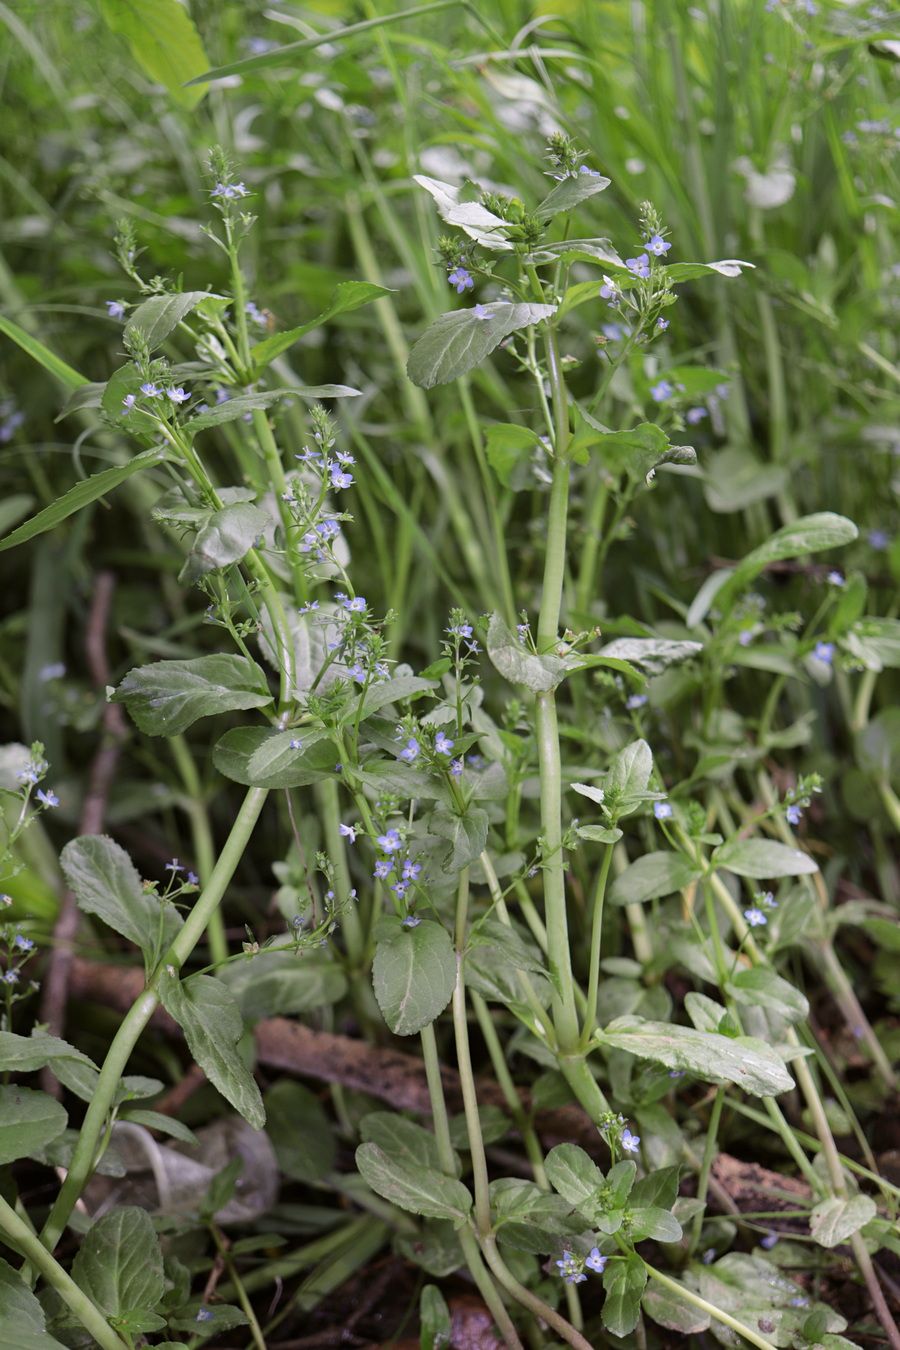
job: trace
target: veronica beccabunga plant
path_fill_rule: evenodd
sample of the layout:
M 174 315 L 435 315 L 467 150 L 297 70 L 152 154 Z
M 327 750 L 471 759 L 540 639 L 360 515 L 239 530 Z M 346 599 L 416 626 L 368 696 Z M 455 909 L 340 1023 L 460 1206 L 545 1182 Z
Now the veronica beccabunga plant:
M 554 133 L 547 148 L 551 188 L 538 203 L 419 175 L 447 228 L 437 255 L 460 304 L 438 318 L 411 348 L 408 377 L 424 390 L 461 379 L 499 348 L 529 382 L 532 403 L 520 422 L 490 425 L 487 455 L 500 484 L 527 483 L 543 510 L 541 580 L 512 614 L 449 610 L 434 659 L 418 672 L 397 657 L 389 636 L 397 616 L 370 605 L 353 552 L 353 498 L 360 474 L 342 418 L 322 405 L 359 394 L 343 385 L 305 386 L 279 358 L 318 324 L 379 297 L 383 287 L 345 281 L 317 321 L 271 336 L 245 284 L 240 246 L 253 226 L 252 195 L 219 151 L 212 156 L 208 238 L 227 260 L 229 294 L 178 290 L 140 275 L 134 231 L 121 227 L 116 252 L 139 301 L 114 301 L 127 359 L 103 385 L 79 383 L 71 407 L 93 410 L 144 447 L 128 464 L 102 472 L 19 531 L 27 538 L 144 469 L 161 488 L 152 519 L 185 549 L 179 585 L 198 588 L 215 651 L 136 665 L 112 692 L 143 735 L 175 738 L 213 714 L 233 721 L 211 750 L 216 773 L 247 789 L 218 857 L 164 894 L 144 885 L 125 850 L 103 835 L 76 838 L 62 851 L 62 869 L 80 905 L 142 951 L 145 982 L 100 1067 L 60 1040 L 4 1033 L 5 1072 L 47 1067 L 88 1102 L 59 1193 L 39 1233 L 2 1197 L 0 1230 L 104 1348 L 185 1325 L 189 1299 L 170 1296 L 158 1234 L 134 1214 L 93 1225 L 93 1244 L 72 1277 L 53 1253 L 129 1102 L 148 1092 L 125 1073 L 134 1048 L 160 1005 L 181 1025 L 191 1054 L 229 1104 L 257 1129 L 265 1124 L 264 1098 L 238 1047 L 248 977 L 278 981 L 293 963 L 323 959 L 323 1004 L 350 999 L 358 1024 L 420 1039 L 434 1128 L 377 1111 L 362 1117 L 356 1165 L 371 1191 L 417 1219 L 406 1247 L 429 1270 L 467 1266 L 510 1350 L 521 1350 L 524 1325 L 589 1350 L 578 1289 L 603 1286 L 602 1326 L 619 1338 L 632 1334 L 642 1314 L 688 1332 L 714 1325 L 770 1350 L 769 1313 L 799 1341 L 838 1350 L 843 1322 L 823 1305 L 793 1309 L 789 1281 L 767 1285 L 763 1318 L 751 1299 L 716 1300 L 716 1267 L 703 1265 L 705 1206 L 722 1109 L 749 1094 L 810 1184 L 814 1230 L 827 1242 L 849 1240 L 865 1276 L 865 1228 L 877 1211 L 845 1176 L 800 1035 L 806 1000 L 775 968 L 774 955 L 817 864 L 787 835 L 821 784 L 812 776 L 747 822 L 693 800 L 691 785 L 665 784 L 644 731 L 650 679 L 704 658 L 702 640 L 635 634 L 604 643 L 597 629 L 604 557 L 629 506 L 642 492 L 666 492 L 668 466 L 693 467 L 697 456 L 643 412 L 669 403 L 671 434 L 683 431 L 678 383 L 658 367 L 679 283 L 737 276 L 741 261 L 669 262 L 677 243 L 651 204 L 643 204 L 631 243 L 568 236 L 573 213 L 610 185 L 569 137 Z M 231 950 L 220 907 L 270 794 L 282 800 L 293 851 L 279 867 L 282 936 Z M 621 910 L 639 968 L 655 969 L 642 906 L 649 905 L 690 972 L 720 995 L 687 994 L 688 1026 L 673 1023 L 659 982 L 618 1006 L 604 979 L 611 908 Z M 726 625 L 765 563 L 851 541 L 852 523 L 827 513 L 797 521 L 700 590 L 690 619 Z M 493 1008 L 518 1026 L 510 1037 L 548 1073 L 548 1091 L 580 1105 L 603 1151 L 605 1171 L 581 1144 L 564 1142 L 546 1152 L 512 1081 Z M 469 1037 L 473 1016 L 528 1155 L 532 1178 L 493 1176 Z M 635 728 L 599 761 L 571 762 L 569 731 L 579 712 L 599 719 L 598 690 Z M 104 1305 L 95 1268 L 118 1222 L 147 1274 Z M 698 1156 L 669 1126 L 663 1100 L 699 1080 L 712 1100 Z M 8 1132 L 7 1162 L 29 1153 L 37 1119 L 47 1142 L 66 1127 L 64 1108 L 24 1087 L 27 1112 Z M 813 1165 L 775 1100 L 796 1084 L 812 1120 L 825 1166 Z M 596 479 L 604 483 L 586 547 L 573 547 L 569 504 Z M 573 324 L 592 324 L 597 365 L 585 381 L 565 348 Z M 444 1034 L 457 1064 L 464 1121 L 451 1119 L 440 1066 Z M 319 819 L 318 846 L 310 853 L 291 796 L 302 791 Z M 627 380 L 635 425 L 612 427 L 613 389 Z M 799 655 L 830 665 L 833 639 L 806 634 Z M 766 1282 L 754 1258 L 736 1271 L 723 1256 L 717 1277 Z M 573 865 L 591 878 L 574 938 Z M 694 1195 L 678 1195 L 683 1166 L 695 1170 Z M 12 936 L 6 972 L 18 973 L 20 938 Z M 623 846 L 631 828 L 642 845 L 632 861 Z

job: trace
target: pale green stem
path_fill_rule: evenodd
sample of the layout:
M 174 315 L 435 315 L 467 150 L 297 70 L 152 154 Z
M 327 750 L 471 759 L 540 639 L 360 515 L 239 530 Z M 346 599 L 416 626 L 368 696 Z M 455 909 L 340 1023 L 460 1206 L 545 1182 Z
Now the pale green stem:
M 694 1218 L 688 1252 L 689 1258 L 695 1252 L 700 1240 L 705 1213 L 705 1208 L 709 1185 L 710 1172 L 717 1150 L 719 1124 L 724 1103 L 726 1089 L 721 1085 L 716 1091 L 707 1131 L 703 1155 L 698 1175 L 696 1193 L 697 1199 L 703 1207 L 699 1209 Z
M 200 880 L 210 877 L 213 872 L 216 858 L 214 841 L 205 799 L 195 761 L 183 736 L 179 735 L 170 738 L 170 745 L 185 787 L 185 797 L 181 803 L 190 821 L 193 851 Z M 211 916 L 206 935 L 211 965 L 222 965 L 227 961 L 229 953 L 222 910 L 218 907 Z
M 526 1152 L 533 1171 L 536 1184 L 545 1192 L 550 1189 L 545 1170 L 543 1154 L 539 1139 L 519 1096 L 509 1070 L 495 1026 L 486 1003 L 478 993 L 470 990 L 469 994 L 491 1061 L 494 1072 L 515 1123 L 521 1133 Z
M 463 868 L 458 883 L 455 922 L 455 940 L 458 967 L 456 984 L 452 1001 L 452 1010 L 457 1060 L 469 1141 L 475 1196 L 475 1218 L 478 1237 L 482 1237 L 490 1231 L 491 1223 L 488 1173 L 479 1113 L 476 1087 L 472 1067 L 469 1043 L 464 976 L 464 955 L 466 939 L 469 881 L 468 868 Z
M 449 1176 L 456 1178 L 455 1155 L 450 1136 L 449 1123 L 441 1078 L 441 1070 L 433 1024 L 429 1024 L 420 1033 L 438 1152 L 443 1172 Z M 521 1342 L 497 1288 L 484 1266 L 477 1240 L 469 1227 L 465 1226 L 459 1230 L 459 1238 L 467 1266 L 506 1343 L 508 1350 L 523 1350 Z
M 646 1268 L 649 1276 L 664 1287 L 681 1297 L 742 1337 L 761 1350 L 775 1350 L 774 1346 L 756 1331 L 709 1302 L 687 1287 L 668 1277 L 645 1262 Z
M 594 896 L 592 919 L 592 927 L 587 1006 L 581 1040 L 582 1048 L 585 1048 L 592 1034 L 597 1021 L 597 1003 L 599 987 L 603 912 L 606 886 L 615 844 L 607 843 Z
M 92 1173 L 101 1137 L 113 1099 L 132 1053 L 159 1002 L 158 983 L 171 964 L 177 972 L 201 940 L 212 913 L 219 905 L 247 846 L 267 795 L 267 789 L 251 787 L 245 798 L 213 872 L 168 951 L 157 966 L 145 989 L 125 1016 L 112 1042 L 86 1113 L 68 1172 L 41 1235 L 41 1242 L 50 1252 L 55 1247 L 74 1207 Z
M 210 1230 L 216 1247 L 234 1286 L 238 1301 L 248 1320 L 251 1337 L 256 1350 L 267 1350 L 266 1343 L 250 1299 L 230 1254 L 229 1249 L 218 1230 L 213 1225 Z
M 519 1302 L 535 1316 L 543 1321 L 576 1350 L 595 1350 L 588 1341 L 563 1316 L 520 1283 L 508 1269 L 498 1249 L 496 1238 L 492 1235 L 483 1239 L 481 1246 L 487 1263 L 500 1284 Z
M 93 1338 L 95 1343 L 104 1350 L 122 1350 L 125 1343 L 110 1326 L 104 1317 L 87 1295 L 47 1250 L 27 1224 L 23 1222 L 2 1196 L 0 1196 L 0 1229 L 22 1253 L 30 1264 L 59 1295 Z

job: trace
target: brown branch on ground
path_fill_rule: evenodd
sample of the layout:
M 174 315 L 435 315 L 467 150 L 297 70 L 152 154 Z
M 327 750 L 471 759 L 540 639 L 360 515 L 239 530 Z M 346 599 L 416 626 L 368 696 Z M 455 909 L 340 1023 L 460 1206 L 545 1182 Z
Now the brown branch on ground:
M 80 915 L 73 894 L 67 887 L 63 893 L 42 981 L 40 1019 L 52 1036 L 63 1036 L 68 986 Z M 99 834 L 102 830 L 109 796 L 127 729 L 121 705 L 104 702 L 101 718 L 103 730 L 102 739 L 91 765 L 78 828 L 79 835 Z M 108 684 L 110 673 L 106 650 L 106 631 L 116 583 L 115 575 L 108 570 L 97 574 L 86 634 L 85 649 L 94 689 L 101 695 Z M 46 1069 L 41 1074 L 42 1088 L 58 1100 L 62 1094 L 61 1083 Z

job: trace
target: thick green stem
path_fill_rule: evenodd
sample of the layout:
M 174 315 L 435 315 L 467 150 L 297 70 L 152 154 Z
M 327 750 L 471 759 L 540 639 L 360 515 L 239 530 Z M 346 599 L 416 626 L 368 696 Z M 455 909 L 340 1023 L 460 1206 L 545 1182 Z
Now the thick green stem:
M 125 1343 L 110 1326 L 102 1314 L 79 1286 L 47 1250 L 31 1229 L 0 1195 L 0 1229 L 25 1256 L 30 1264 L 59 1295 L 100 1347 L 104 1350 L 122 1350 Z M 6 1344 L 13 1346 L 10 1339 Z
M 688 1255 L 693 1255 L 700 1241 L 703 1223 L 711 1169 L 717 1150 L 719 1124 L 724 1103 L 726 1089 L 720 1085 L 716 1092 L 707 1133 L 703 1155 L 697 1181 L 697 1199 L 703 1207 L 698 1210 L 693 1222 Z
M 477 1093 L 470 1053 L 463 967 L 466 935 L 469 883 L 468 868 L 464 868 L 458 881 L 455 923 L 455 939 L 458 966 L 456 987 L 452 998 L 452 1010 L 458 1067 L 468 1134 L 475 1195 L 475 1218 L 479 1239 L 488 1233 L 491 1227 L 489 1180 L 478 1106 Z
M 533 1170 L 536 1184 L 545 1191 L 550 1189 L 545 1170 L 543 1152 L 538 1137 L 527 1112 L 523 1107 L 505 1059 L 502 1046 L 488 1008 L 483 998 L 473 990 L 469 995 L 489 1054 L 494 1072 L 515 1123 L 521 1134 L 527 1155 Z
M 195 761 L 183 736 L 179 735 L 171 738 L 170 743 L 185 789 L 185 797 L 181 803 L 190 820 L 193 850 L 200 879 L 210 878 L 215 866 L 215 846 L 205 797 Z M 211 915 L 206 935 L 211 963 L 219 966 L 228 960 L 229 952 L 221 909 L 217 907 Z
M 159 1002 L 158 982 L 170 965 L 179 970 L 201 940 L 208 926 L 210 915 L 219 905 L 247 846 L 267 795 L 267 789 L 251 788 L 247 794 L 212 874 L 168 951 L 156 967 L 145 989 L 124 1018 L 112 1042 L 86 1113 L 70 1167 L 41 1235 L 41 1242 L 49 1251 L 53 1250 L 94 1168 L 99 1144 L 113 1099 L 132 1053 Z

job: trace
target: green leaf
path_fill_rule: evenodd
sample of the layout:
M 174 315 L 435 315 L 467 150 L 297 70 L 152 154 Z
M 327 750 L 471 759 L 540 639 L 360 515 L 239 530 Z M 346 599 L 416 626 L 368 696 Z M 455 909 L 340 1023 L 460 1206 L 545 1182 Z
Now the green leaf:
M 159 994 L 164 1007 L 182 1028 L 194 1059 L 221 1093 L 254 1128 L 261 1129 L 265 1122 L 265 1112 L 258 1086 L 235 1048 L 243 1033 L 243 1023 L 237 1005 L 225 985 L 213 977 L 198 974 L 183 982 L 175 975 L 164 974 L 159 983 Z
M 74 391 L 89 383 L 87 379 L 65 363 L 43 344 L 7 317 L 0 315 L 0 332 L 4 333 L 20 346 L 23 350 L 52 374 L 67 388 Z
M 515 486 L 514 477 L 517 467 L 527 462 L 534 447 L 540 443 L 537 433 L 528 428 L 508 423 L 496 423 L 487 427 L 485 434 L 485 451 L 487 459 L 502 485 L 507 488 Z
M 603 1324 L 616 1336 L 622 1337 L 631 1333 L 637 1324 L 640 1314 L 641 1297 L 648 1278 L 647 1270 L 642 1259 L 634 1252 L 628 1252 L 623 1256 L 614 1258 L 608 1264 L 602 1276 L 606 1295 L 602 1315 Z
M 656 1206 L 671 1211 L 678 1196 L 678 1186 L 681 1168 L 678 1164 L 658 1169 L 637 1180 L 631 1190 L 629 1198 L 631 1206 Z
M 193 291 L 168 295 L 155 295 L 143 302 L 130 316 L 124 330 L 125 345 L 131 351 L 136 340 L 145 344 L 151 353 L 158 348 L 191 310 L 209 296 L 207 292 Z M 140 0 L 126 0 L 119 6 L 119 0 L 115 0 L 118 6 L 127 9 L 129 3 L 136 3 Z M 162 5 L 168 5 L 172 0 L 159 0 Z
M 629 1209 L 632 1216 L 631 1239 L 636 1242 L 648 1239 L 664 1242 L 676 1242 L 682 1240 L 682 1226 L 671 1211 L 660 1207 L 640 1207 L 630 1204 Z
M 232 780 L 245 785 L 272 788 L 289 788 L 306 785 L 334 776 L 338 753 L 327 734 L 320 731 L 300 735 L 262 727 L 240 727 L 227 732 L 213 749 L 213 764 L 218 771 Z M 290 744 L 291 739 L 301 740 L 301 748 L 292 750 Z
M 596 1034 L 596 1040 L 601 1044 L 627 1051 L 640 1059 L 648 1059 L 670 1069 L 686 1071 L 713 1083 L 733 1082 L 752 1095 L 773 1096 L 792 1088 L 794 1083 L 777 1052 L 764 1042 L 748 1037 L 732 1039 L 723 1035 L 631 1017 L 620 1017 Z
M 62 523 L 67 518 L 112 490 L 140 470 L 158 465 L 165 456 L 165 449 L 153 448 L 138 455 L 127 464 L 104 470 L 80 482 L 47 507 L 0 541 L 0 552 L 38 536 Z
M 575 261 L 599 262 L 627 270 L 625 264 L 612 245 L 609 239 L 602 238 L 554 241 L 550 242 L 541 242 L 533 253 L 526 255 L 525 262 L 539 266 L 549 261 L 558 260 L 567 265 Z M 583 283 L 594 288 L 594 294 L 598 292 L 601 283 Z M 567 298 L 578 287 L 570 287 L 566 294 Z M 565 300 L 562 308 L 570 308 Z
M 726 843 L 714 853 L 712 860 L 713 866 L 724 868 L 738 875 L 758 879 L 809 874 L 818 871 L 818 866 L 808 854 L 775 841 L 758 839 L 737 839 Z
M 408 675 L 398 675 L 371 685 L 366 691 L 348 705 L 342 716 L 343 722 L 355 722 L 358 717 L 367 717 L 387 705 L 414 698 L 439 688 L 439 681 Z
M 229 989 L 236 1001 L 243 1017 L 253 1020 L 265 1017 L 291 1016 L 327 1007 L 339 1001 L 347 993 L 347 978 L 341 966 L 325 952 L 298 953 L 291 950 L 272 952 L 264 950 L 244 961 L 231 963 L 222 969 L 218 977 Z
M 805 1021 L 809 1014 L 809 1003 L 802 993 L 772 970 L 761 965 L 740 972 L 724 985 L 724 991 L 741 1004 L 765 1008 L 790 1023 Z
M 435 1135 L 420 1125 L 390 1112 L 370 1112 L 359 1121 L 359 1129 L 362 1142 L 375 1144 L 396 1163 L 414 1171 L 420 1167 L 441 1171 L 440 1153 Z M 459 1171 L 459 1158 L 455 1163 Z
M 199 1335 L 208 1338 L 248 1324 L 250 1319 L 240 1308 L 232 1305 L 213 1304 L 208 1306 L 204 1305 L 204 1312 L 210 1314 L 201 1324 L 197 1322 L 196 1314 L 184 1317 L 169 1315 L 168 1320 L 169 1329 Z M 162 1343 L 158 1350 L 166 1350 L 166 1343 Z M 192 1339 L 191 1346 L 197 1344 Z
M 379 927 L 384 936 L 378 936 L 373 968 L 373 981 L 376 998 L 390 1030 L 396 1035 L 414 1035 L 432 1022 L 446 1008 L 454 992 L 457 976 L 457 957 L 449 935 L 442 925 L 429 920 L 422 920 L 414 928 L 402 927 L 399 919 L 391 917 L 383 920 Z
M 186 661 L 162 661 L 135 668 L 126 675 L 111 698 L 115 702 L 125 703 L 131 716 L 141 731 L 151 735 L 177 736 L 199 719 L 225 711 L 263 707 L 272 702 L 265 674 L 251 659 L 235 654 L 214 654 Z
M 900 707 L 885 707 L 855 735 L 854 748 L 857 765 L 877 781 L 889 783 L 900 765 Z
M 119 1318 L 136 1308 L 144 1308 L 148 1311 L 161 1301 L 165 1287 L 162 1270 L 162 1252 L 147 1211 L 134 1206 L 120 1206 L 95 1221 L 85 1235 L 72 1266 L 73 1279 L 109 1318 Z
M 723 614 L 729 612 L 732 602 L 766 566 L 775 561 L 842 546 L 856 539 L 859 534 L 856 525 L 846 518 L 828 511 L 801 518 L 775 531 L 765 543 L 744 557 L 718 592 L 717 603 Z
M 199 34 L 185 8 L 175 0 L 102 0 L 102 9 L 105 21 L 110 30 L 123 36 L 129 43 L 134 59 L 150 79 L 164 85 L 174 102 L 187 109 L 194 108 L 207 92 L 201 88 L 186 89 L 181 86 L 208 70 L 208 62 Z
M 711 1315 L 699 1308 L 685 1296 L 681 1295 L 670 1289 L 651 1282 L 644 1291 L 641 1302 L 642 1308 L 657 1324 L 686 1335 L 697 1334 L 709 1328 L 711 1321 Z
M 0 1032 L 0 1072 L 32 1072 L 42 1068 L 59 1058 L 73 1059 L 97 1069 L 88 1057 L 65 1041 L 54 1036 L 37 1034 L 27 1037 L 8 1032 Z
M 462 1183 L 432 1168 L 421 1166 L 411 1169 L 397 1162 L 375 1143 L 362 1143 L 356 1151 L 356 1163 L 359 1171 L 369 1186 L 385 1199 L 405 1210 L 428 1217 L 449 1219 L 460 1225 L 471 1210 L 472 1202 L 470 1193 Z
M 241 560 L 259 540 L 270 518 L 266 512 L 249 503 L 236 503 L 213 513 L 198 533 L 178 578 L 181 585 L 193 585 L 203 576 L 231 565 Z
M 487 812 L 483 808 L 470 806 L 462 816 L 446 807 L 439 805 L 426 817 L 429 832 L 448 841 L 448 847 L 438 858 L 440 866 L 448 876 L 456 874 L 478 858 L 485 849 L 489 824 Z
M 149 967 L 160 949 L 164 950 L 173 940 L 183 923 L 182 917 L 174 906 L 162 904 L 158 896 L 144 890 L 143 883 L 127 852 L 107 836 L 85 835 L 70 841 L 61 852 L 60 863 L 80 909 L 100 917 L 110 927 L 140 948 Z
M 336 287 L 326 310 L 309 322 L 284 333 L 274 335 L 256 344 L 251 348 L 250 355 L 258 372 L 264 368 L 306 334 L 341 313 L 354 310 L 383 296 L 395 293 L 388 288 L 368 282 L 358 281 L 348 281 L 340 284 Z
M 696 279 L 713 273 L 728 277 L 735 277 L 741 275 L 742 268 L 754 269 L 756 264 L 736 259 L 727 259 L 706 263 L 692 263 L 670 264 L 666 265 L 664 274 L 667 279 L 677 283 L 688 280 Z
M 493 915 L 487 915 L 470 933 L 466 958 L 467 962 L 473 951 L 482 946 L 489 947 L 493 952 L 498 953 L 515 969 L 546 977 L 547 972 L 537 948 L 528 945 L 512 925 L 503 923 L 499 918 Z
M 147 1129 L 158 1131 L 192 1147 L 199 1147 L 199 1141 L 196 1135 L 178 1119 L 155 1111 L 138 1108 L 121 1109 L 118 1114 L 118 1120 L 125 1121 L 142 1126 Z
M 4 1259 L 0 1258 L 0 1325 L 8 1332 L 26 1331 L 37 1336 L 45 1333 L 45 1315 L 42 1306 L 20 1274 Z M 47 1336 L 43 1343 L 48 1347 L 57 1343 Z
M 193 435 L 197 431 L 243 417 L 248 412 L 267 409 L 280 400 L 291 396 L 298 391 L 290 389 L 273 390 L 233 396 L 205 412 L 189 418 L 184 425 L 184 430 Z
M 512 683 L 523 684 L 534 693 L 548 692 L 556 687 L 570 671 L 565 659 L 552 655 L 536 655 L 523 646 L 517 635 L 510 630 L 496 611 L 491 618 L 486 639 L 486 650 L 491 661 L 503 677 Z
M 842 636 L 842 645 L 847 652 L 861 662 L 865 668 L 876 671 L 900 666 L 900 621 L 887 617 L 863 616 Z
M 601 648 L 600 655 L 641 665 L 652 676 L 659 675 L 670 666 L 692 658 L 702 652 L 703 644 L 699 642 L 680 640 L 632 638 L 620 638 Z
M 498 252 L 509 251 L 512 247 L 507 237 L 508 223 L 472 198 L 480 192 L 476 184 L 466 183 L 460 187 L 422 175 L 413 175 L 415 181 L 430 193 L 443 220 L 463 230 L 467 235 L 485 248 Z
M 700 878 L 703 874 L 686 856 L 668 851 L 660 851 L 643 855 L 616 877 L 608 893 L 608 903 L 615 905 L 638 903 L 672 894 L 685 888 Z
M 71 395 L 63 408 L 54 418 L 55 425 L 72 413 L 86 409 L 98 409 L 102 407 L 102 399 L 107 386 L 106 382 L 90 382 L 79 386 Z
M 652 752 L 647 742 L 642 739 L 638 739 L 618 751 L 610 762 L 605 781 L 605 787 L 607 791 L 615 790 L 621 799 L 640 798 L 647 791 L 653 766 Z
M 477 318 L 474 307 L 450 312 L 439 317 L 414 345 L 407 362 L 407 373 L 413 382 L 424 389 L 452 381 L 476 366 L 511 333 L 549 318 L 556 310 L 556 306 L 531 303 L 494 302 L 482 307 L 486 317 Z
M 591 1211 L 595 1209 L 599 1190 L 606 1183 L 606 1177 L 583 1149 L 574 1144 L 564 1143 L 555 1147 L 549 1152 L 545 1161 L 546 1175 L 552 1186 L 570 1205 L 583 1210 L 585 1206 Z
M 299 1083 L 284 1079 L 277 1083 L 265 1094 L 266 1132 L 275 1150 L 281 1171 L 293 1180 L 311 1184 L 322 1180 L 334 1169 L 337 1153 L 337 1144 L 328 1116 L 314 1093 Z
M 451 1344 L 452 1328 L 449 1308 L 443 1295 L 437 1286 L 429 1284 L 423 1287 L 420 1297 L 419 1314 L 421 1327 L 420 1334 L 420 1350 L 448 1350 Z
M 28 1156 L 32 1151 L 45 1145 L 62 1133 L 67 1123 L 67 1113 L 60 1103 L 45 1093 L 19 1086 L 0 1086 L 0 1165 Z
M 580 173 L 573 177 L 569 176 L 557 184 L 536 208 L 534 214 L 538 217 L 551 216 L 572 209 L 583 201 L 604 190 L 609 186 L 611 180 L 606 177 Z
M 877 1215 L 877 1207 L 874 1200 L 866 1195 L 856 1195 L 849 1198 L 831 1197 L 817 1204 L 810 1213 L 809 1223 L 812 1237 L 821 1246 L 831 1248 L 841 1244 Z

